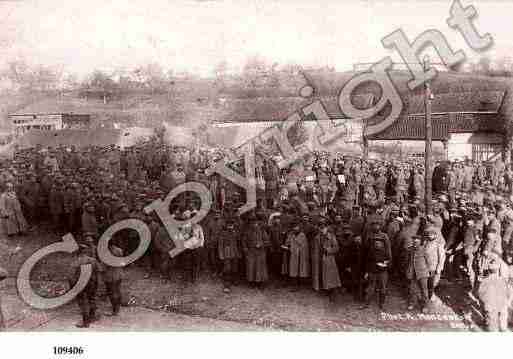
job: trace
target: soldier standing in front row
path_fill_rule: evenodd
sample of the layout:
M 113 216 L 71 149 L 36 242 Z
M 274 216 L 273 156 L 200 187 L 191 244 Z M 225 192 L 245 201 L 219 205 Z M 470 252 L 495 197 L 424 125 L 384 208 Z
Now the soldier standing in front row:
M 75 325 L 79 328 L 88 328 L 91 323 L 97 320 L 96 313 L 96 298 L 98 282 L 98 275 L 99 269 L 98 262 L 95 258 L 94 250 L 89 246 L 81 244 L 77 259 L 72 264 L 72 272 L 69 281 L 71 289 L 77 283 L 81 272 L 81 266 L 89 264 L 92 266 L 92 271 L 90 279 L 85 287 L 77 296 L 77 300 L 82 316 L 82 322 Z
M 103 278 L 106 288 L 108 297 L 109 297 L 112 307 L 112 316 L 117 316 L 119 312 L 121 304 L 121 286 L 123 270 L 122 267 L 115 267 L 105 264 L 103 272 Z M 109 249 L 112 255 L 116 257 L 123 257 L 123 251 L 118 247 L 113 245 L 109 245 Z
M 391 245 L 387 235 L 380 230 L 380 226 L 381 222 L 376 218 L 372 218 L 369 224 L 369 231 L 365 242 L 363 251 L 365 270 L 365 277 L 368 276 L 369 284 L 367 288 L 364 306 L 362 308 L 367 308 L 370 304 L 370 300 L 373 292 L 377 292 L 379 308 L 383 309 L 386 298 L 387 285 L 388 279 L 388 269 L 392 259 Z
M 239 262 L 241 258 L 240 231 L 240 227 L 236 218 L 233 213 L 229 213 L 225 218 L 225 222 L 219 234 L 218 247 L 219 258 L 223 265 L 222 277 L 224 289 L 222 290 L 226 293 L 230 293 L 231 289 L 230 288 L 236 278 L 239 268 Z

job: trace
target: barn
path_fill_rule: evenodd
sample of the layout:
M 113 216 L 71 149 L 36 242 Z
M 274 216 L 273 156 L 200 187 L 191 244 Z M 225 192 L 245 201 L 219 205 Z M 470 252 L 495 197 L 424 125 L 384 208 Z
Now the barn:
M 432 127 L 434 146 L 439 147 L 443 157 L 450 159 L 467 157 L 475 160 L 490 161 L 502 156 L 508 161 L 511 155 L 513 128 L 513 83 L 512 79 L 478 76 L 464 73 L 440 72 L 431 84 L 434 97 L 432 104 Z M 282 121 L 302 107 L 315 100 L 321 101 L 332 120 L 337 121 L 344 119 L 349 123 L 356 122 L 346 116 L 338 104 L 338 96 L 344 85 L 359 73 L 351 71 L 347 72 L 313 73 L 308 75 L 308 82 L 315 89 L 313 98 L 294 97 L 249 99 L 229 99 L 224 102 L 226 108 L 211 132 L 212 143 L 220 143 L 231 147 L 239 145 L 257 135 L 263 130 Z M 387 114 L 386 108 L 363 123 L 353 123 L 351 136 L 353 140 L 342 139 L 344 146 L 355 143 L 355 138 L 359 139 L 361 152 L 378 143 L 401 144 L 410 144 L 420 148 L 419 152 L 423 152 L 423 141 L 425 137 L 424 119 L 425 121 L 423 89 L 412 91 L 406 86 L 411 76 L 408 71 L 390 71 L 391 78 L 403 102 L 403 111 L 395 122 L 380 132 L 367 137 L 362 134 L 366 125 L 376 123 L 383 120 Z M 353 105 L 360 109 L 370 108 L 380 100 L 381 90 L 378 84 L 369 82 L 358 87 L 354 94 Z

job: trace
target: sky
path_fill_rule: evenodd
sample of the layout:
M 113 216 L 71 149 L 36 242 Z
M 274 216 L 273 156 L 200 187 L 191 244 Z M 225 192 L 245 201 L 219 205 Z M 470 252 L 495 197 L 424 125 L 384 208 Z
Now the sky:
M 332 66 L 341 71 L 350 70 L 355 63 L 374 63 L 389 55 L 399 62 L 398 53 L 384 48 L 380 41 L 386 35 L 401 28 L 411 40 L 427 29 L 437 29 L 445 35 L 454 50 L 462 49 L 472 60 L 483 54 L 492 57 L 509 56 L 513 51 L 511 20 L 513 1 L 462 1 L 463 6 L 474 5 L 478 13 L 475 25 L 480 33 L 490 33 L 494 39 L 493 47 L 481 55 L 468 47 L 459 33 L 447 25 L 451 1 L 311 0 L 241 0 L 235 1 L 213 0 L 191 1 L 155 0 L 114 0 L 60 1 L 0 0 L 0 66 L 12 60 L 23 60 L 29 63 L 56 66 L 67 72 L 84 76 L 96 69 L 107 71 L 118 69 L 128 70 L 137 66 L 155 62 L 176 72 L 185 70 L 204 76 L 212 75 L 214 66 L 225 60 L 233 71 L 240 69 L 249 57 L 259 55 L 270 62 L 295 63 L 308 67 Z

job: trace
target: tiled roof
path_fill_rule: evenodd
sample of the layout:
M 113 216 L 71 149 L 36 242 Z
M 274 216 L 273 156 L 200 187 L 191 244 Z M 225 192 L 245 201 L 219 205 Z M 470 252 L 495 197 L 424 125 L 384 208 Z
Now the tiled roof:
M 215 122 L 249 122 L 272 121 L 279 121 L 284 120 L 289 116 L 313 101 L 299 97 L 281 97 L 277 98 L 263 97 L 258 98 L 240 99 L 226 99 L 220 109 L 220 113 Z M 338 102 L 338 97 L 324 97 L 320 99 L 325 106 L 330 117 L 341 118 L 345 117 L 341 111 Z M 374 98 L 374 94 L 363 94 L 361 95 L 355 95 L 352 100 L 354 105 L 358 108 L 367 108 L 373 105 Z
M 432 139 L 437 140 L 448 139 L 450 133 L 467 132 L 501 132 L 504 125 L 504 119 L 500 114 L 488 113 L 450 113 L 446 114 L 432 114 Z M 371 137 L 371 139 L 376 140 L 396 139 L 399 140 L 417 140 L 425 138 L 425 118 L 424 114 L 416 115 L 401 116 L 398 120 L 383 132 Z
M 441 94 L 435 94 L 432 104 L 432 113 L 458 112 L 476 112 L 483 111 L 498 112 L 502 103 L 505 91 L 473 91 L 471 92 L 445 93 Z M 415 95 L 410 97 L 408 101 L 408 114 L 417 114 L 424 113 L 424 96 Z

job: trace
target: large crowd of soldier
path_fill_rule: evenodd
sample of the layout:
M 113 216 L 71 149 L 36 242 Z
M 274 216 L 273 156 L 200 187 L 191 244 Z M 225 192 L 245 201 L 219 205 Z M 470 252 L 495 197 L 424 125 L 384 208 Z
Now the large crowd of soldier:
M 258 288 L 270 280 L 283 280 L 299 286 L 310 285 L 315 291 L 324 292 L 331 301 L 342 287 L 366 308 L 375 294 L 379 308 L 385 308 L 389 275 L 403 290 L 408 310 L 426 311 L 441 278 L 460 282 L 479 298 L 487 326 L 491 330 L 507 330 L 509 266 L 512 262 L 513 211 L 510 205 L 513 182 L 513 170 L 499 159 L 491 164 L 468 162 L 438 162 L 433 172 L 433 213 L 424 213 L 424 170 L 421 164 L 408 161 L 374 161 L 329 153 L 314 153 L 309 158 L 286 169 L 279 169 L 276 158 L 256 156 L 257 207 L 241 216 L 236 210 L 245 203 L 245 191 L 218 174 L 207 176 L 205 170 L 225 155 L 222 150 L 198 150 L 164 145 L 155 139 L 132 148 L 122 149 L 115 146 L 83 148 L 43 148 L 39 146 L 17 152 L 13 161 L 3 162 L 0 177 L 3 193 L 0 199 L 0 213 L 6 233 L 10 236 L 23 235 L 33 227 L 41 228 L 49 222 L 57 234 L 72 233 L 80 239 L 81 248 L 76 265 L 92 263 L 95 274 L 78 298 L 83 319 L 79 326 L 87 326 L 96 319 L 95 296 L 99 272 L 105 281 L 115 316 L 119 312 L 121 269 L 107 266 L 97 261 L 95 245 L 102 233 L 112 224 L 127 218 L 141 219 L 148 224 L 153 239 L 144 260 L 150 273 L 167 278 L 180 273 L 193 283 L 203 271 L 221 276 L 224 293 L 230 293 L 232 287 L 246 282 Z M 142 209 L 154 200 L 163 198 L 175 187 L 189 181 L 201 182 L 210 189 L 213 200 L 212 210 L 200 223 L 182 226 L 179 234 L 187 249 L 176 257 L 170 255 L 175 243 L 156 213 L 146 214 Z M 184 193 L 173 200 L 170 210 L 176 220 L 192 218 L 201 206 L 194 194 Z M 111 251 L 119 256 L 127 255 L 138 247 L 136 232 L 120 231 L 113 236 Z M 233 168 L 242 173 L 244 167 L 240 163 Z

